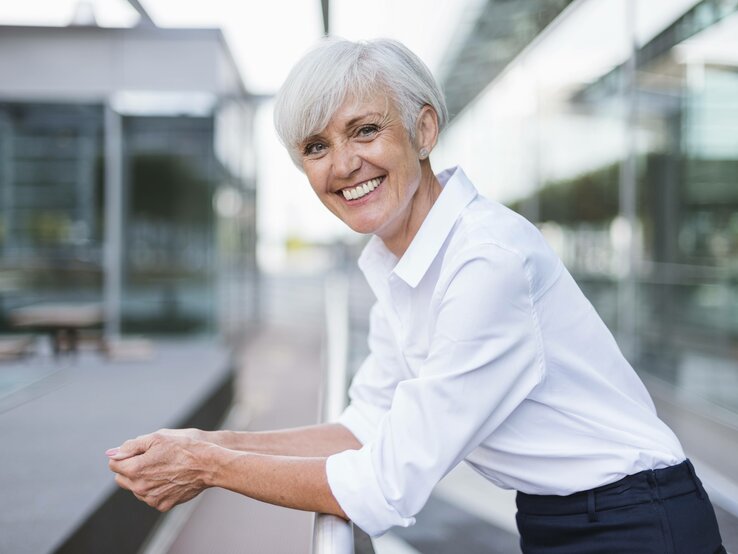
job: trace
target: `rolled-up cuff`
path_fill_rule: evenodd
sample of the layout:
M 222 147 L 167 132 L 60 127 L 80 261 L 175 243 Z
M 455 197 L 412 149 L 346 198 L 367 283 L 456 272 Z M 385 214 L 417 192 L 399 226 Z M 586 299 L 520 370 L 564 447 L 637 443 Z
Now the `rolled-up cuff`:
M 415 523 L 415 518 L 402 516 L 386 500 L 379 485 L 372 465 L 370 447 L 365 445 L 361 450 L 349 450 L 330 456 L 326 463 L 326 469 L 328 484 L 335 498 L 348 517 L 359 527 L 371 536 L 379 536 L 394 526 L 409 527 Z

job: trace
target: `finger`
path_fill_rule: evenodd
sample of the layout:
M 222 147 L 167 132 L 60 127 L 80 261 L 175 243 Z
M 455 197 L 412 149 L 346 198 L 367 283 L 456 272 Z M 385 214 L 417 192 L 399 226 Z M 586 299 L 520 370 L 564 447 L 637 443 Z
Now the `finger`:
M 131 480 L 124 476 L 116 473 L 115 481 L 118 486 L 131 492 L 139 501 L 149 504 L 150 501 L 145 494 L 142 494 L 134 490 L 134 486 Z
M 118 486 L 129 491 L 140 500 L 146 502 L 147 493 L 136 486 L 133 480 L 126 476 L 121 474 L 116 474 L 114 480 Z
M 151 435 L 146 435 L 126 441 L 121 446 L 107 450 L 106 455 L 113 460 L 121 460 L 135 456 L 143 453 L 150 447 L 152 440 Z
M 132 477 L 137 475 L 141 467 L 139 462 L 140 458 L 135 456 L 128 458 L 118 460 L 110 457 L 108 464 L 110 470 L 118 474 L 121 474 L 128 477 Z
M 167 512 L 171 510 L 175 505 L 176 504 L 170 501 L 164 501 L 166 502 L 161 502 L 156 504 L 154 507 L 160 512 Z
M 117 485 L 123 489 L 132 490 L 133 485 L 130 479 L 125 476 L 120 474 L 116 474 L 114 479 Z

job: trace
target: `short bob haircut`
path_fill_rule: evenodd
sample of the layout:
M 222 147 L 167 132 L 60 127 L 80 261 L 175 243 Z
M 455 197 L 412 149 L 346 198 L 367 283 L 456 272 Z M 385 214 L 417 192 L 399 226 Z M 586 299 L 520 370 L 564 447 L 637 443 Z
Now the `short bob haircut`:
M 274 112 L 274 123 L 278 134 L 296 166 L 302 170 L 301 144 L 309 137 L 322 131 L 347 97 L 352 96 L 363 99 L 377 93 L 388 95 L 398 109 L 411 141 L 415 140 L 416 123 L 422 107 L 429 104 L 437 114 L 440 133 L 449 118 L 443 94 L 427 66 L 405 46 L 394 40 L 384 39 L 356 42 L 331 38 L 323 40 L 297 63 L 278 92 Z

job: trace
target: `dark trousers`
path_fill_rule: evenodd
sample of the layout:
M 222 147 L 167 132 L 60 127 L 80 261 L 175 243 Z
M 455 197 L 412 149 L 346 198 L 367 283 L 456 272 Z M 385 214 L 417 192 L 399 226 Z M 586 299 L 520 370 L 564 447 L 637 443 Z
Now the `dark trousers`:
M 521 548 L 524 554 L 714 554 L 725 553 L 713 508 L 689 460 L 675 466 L 663 469 L 642 471 L 611 484 L 567 496 L 543 496 L 518 493 L 516 501 L 518 509 L 516 519 L 521 538 Z

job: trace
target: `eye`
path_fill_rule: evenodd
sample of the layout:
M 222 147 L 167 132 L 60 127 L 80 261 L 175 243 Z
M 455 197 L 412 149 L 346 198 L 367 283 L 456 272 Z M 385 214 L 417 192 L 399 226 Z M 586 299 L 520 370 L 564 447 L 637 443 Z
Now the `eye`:
M 371 137 L 378 132 L 379 128 L 377 125 L 371 124 L 367 124 L 369 125 L 364 125 L 358 128 L 356 132 L 356 135 L 361 138 Z
M 324 152 L 325 148 L 325 144 L 318 142 L 312 142 L 307 144 L 306 144 L 303 150 L 303 154 L 307 156 L 313 156 L 318 155 Z

